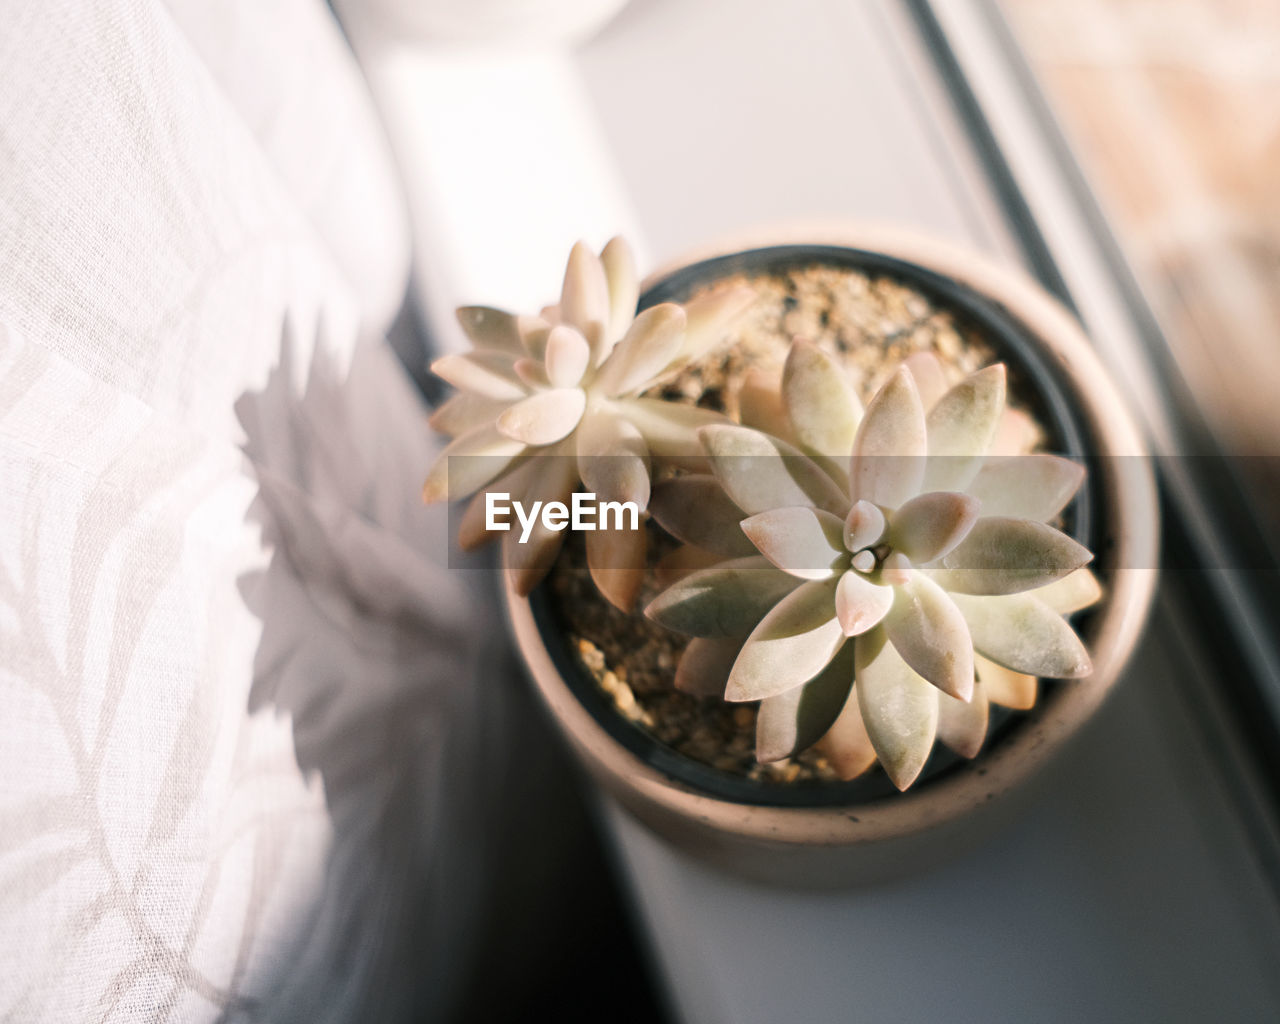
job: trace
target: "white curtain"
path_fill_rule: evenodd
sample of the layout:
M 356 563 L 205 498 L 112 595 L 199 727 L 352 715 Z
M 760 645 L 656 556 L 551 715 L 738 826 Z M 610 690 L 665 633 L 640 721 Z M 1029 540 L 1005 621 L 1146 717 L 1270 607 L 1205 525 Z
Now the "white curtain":
M 491 672 L 475 622 L 493 614 L 463 574 L 447 570 L 444 517 L 419 505 L 417 487 L 433 453 L 417 398 L 381 337 L 403 296 L 409 253 L 398 184 L 360 78 L 328 9 L 318 0 L 97 0 L 0 0 L 0 1019 L 17 1022 L 418 1020 L 446 1012 L 464 974 L 475 907 L 484 886 L 476 758 L 485 745 L 473 681 Z

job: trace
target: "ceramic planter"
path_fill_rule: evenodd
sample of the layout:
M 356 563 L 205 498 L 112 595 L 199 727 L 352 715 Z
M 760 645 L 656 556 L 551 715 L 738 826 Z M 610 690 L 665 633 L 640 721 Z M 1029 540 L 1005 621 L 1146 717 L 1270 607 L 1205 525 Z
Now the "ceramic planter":
M 1098 555 L 1092 566 L 1105 586 L 1105 599 L 1073 620 L 1093 659 L 1094 672 L 1085 679 L 1047 685 L 1033 711 L 994 720 L 986 746 L 972 763 L 936 751 L 924 775 L 907 793 L 897 793 L 883 777 L 792 788 L 726 776 L 668 749 L 621 717 L 575 661 L 553 621 L 544 588 L 525 600 L 506 587 L 507 605 L 516 640 L 536 687 L 579 757 L 604 788 L 633 814 L 675 844 L 701 854 L 726 869 L 788 883 L 817 884 L 874 878 L 933 859 L 982 834 L 1017 805 L 1012 797 L 1091 717 L 1117 681 L 1141 631 L 1154 589 L 1158 538 L 1155 488 L 1140 434 L 1074 318 L 1024 276 L 950 246 L 893 233 L 863 231 L 754 241 L 706 252 L 661 270 L 646 281 L 640 305 L 684 298 L 691 289 L 730 274 L 819 261 L 896 277 L 974 322 L 1031 393 L 1022 395 L 1050 435 L 1050 449 L 1085 459 L 1089 480 L 1067 512 L 1065 528 Z

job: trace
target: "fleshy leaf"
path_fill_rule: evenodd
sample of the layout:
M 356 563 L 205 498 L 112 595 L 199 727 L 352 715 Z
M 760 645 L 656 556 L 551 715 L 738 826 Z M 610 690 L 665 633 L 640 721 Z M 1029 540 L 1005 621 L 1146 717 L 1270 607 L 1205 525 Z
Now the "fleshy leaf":
M 996 434 L 988 450 L 988 457 L 1023 456 L 1031 452 L 1042 439 L 1042 431 L 1029 414 L 1020 409 L 1006 408 L 998 426 Z
M 743 426 L 749 427 L 793 443 L 794 439 L 780 392 L 781 384 L 780 372 L 753 365 L 746 372 L 737 392 L 738 416 Z
M 503 556 L 505 568 L 514 589 L 519 596 L 527 596 L 549 572 L 558 554 L 568 529 L 554 530 L 545 525 L 543 517 L 539 515 L 530 531 L 526 542 L 520 543 L 522 532 L 517 525 L 503 537 Z M 530 483 L 523 498 L 530 508 L 535 501 L 568 503 L 577 479 L 575 460 L 556 453 L 555 457 L 540 459 L 536 473 L 530 473 Z
M 516 317 L 506 311 L 484 306 L 466 306 L 456 309 L 457 319 L 463 330 L 476 349 L 496 349 L 514 356 L 525 355 L 525 347 L 518 328 Z
M 954 492 L 930 492 L 915 497 L 907 502 L 893 515 L 889 535 L 890 546 L 906 555 L 913 563 L 922 564 L 933 561 L 950 551 L 964 538 L 977 520 L 980 506 L 977 500 L 967 495 Z
M 978 680 L 990 701 L 1015 710 L 1029 710 L 1036 704 L 1038 683 L 1036 676 L 1013 671 L 975 652 L 975 664 Z
M 590 349 L 586 340 L 579 331 L 566 325 L 558 325 L 549 332 L 545 355 L 545 366 L 549 383 L 556 388 L 574 387 L 579 383 L 590 361 Z
M 539 316 L 518 315 L 516 319 L 516 326 L 526 353 L 536 362 L 540 364 L 544 358 L 546 345 L 553 325 Z
M 941 571 L 934 576 L 947 590 L 968 594 L 985 595 L 1012 594 L 1044 586 L 1086 564 L 1093 557 L 1088 549 L 1061 532 L 1045 524 L 1029 520 L 1004 517 L 981 516 L 962 541 L 940 560 Z
M 924 411 L 913 379 L 908 370 L 900 367 L 872 399 L 858 428 L 850 469 L 851 494 L 854 500 L 867 500 L 882 506 L 896 508 L 919 492 L 925 470 L 927 443 Z
M 428 503 L 464 497 L 483 487 L 508 468 L 513 460 L 526 450 L 526 445 L 502 435 L 493 424 L 485 424 L 457 438 L 443 449 L 431 469 L 423 489 L 423 500 Z
M 609 306 L 608 287 L 603 266 L 600 260 L 584 242 L 578 241 L 572 248 L 566 269 L 559 306 L 559 315 L 562 321 L 571 324 L 589 338 L 594 332 L 590 326 L 593 322 L 602 326 L 609 322 Z
M 695 572 L 710 568 L 723 562 L 722 556 L 689 544 L 683 544 L 661 556 L 654 568 L 654 578 L 657 586 L 665 589 Z
M 461 391 L 473 393 L 487 398 L 510 401 L 522 399 L 527 395 L 527 390 L 521 383 L 514 370 L 514 359 L 500 352 L 484 352 L 453 353 L 435 360 L 431 365 L 432 372 Z
M 741 521 L 741 530 L 761 553 L 779 568 L 802 579 L 815 580 L 828 579 L 836 573 L 848 554 L 843 545 L 843 522 L 830 512 L 805 506 L 770 509 Z
M 894 602 L 894 591 L 892 587 L 875 584 L 854 570 L 848 570 L 842 576 L 837 586 L 836 597 L 836 615 L 846 636 L 856 636 L 869 630 L 880 623 L 888 613 Z
M 585 532 L 586 555 L 590 574 L 598 589 L 615 607 L 624 612 L 631 611 L 644 580 L 645 558 L 647 546 L 647 532 L 643 522 L 638 522 L 635 529 L 597 529 Z
M 944 692 L 963 701 L 970 699 L 974 684 L 973 644 L 964 617 L 949 596 L 928 577 L 920 573 L 913 573 L 906 583 L 896 587 L 894 604 L 885 618 L 883 628 L 889 640 L 914 671 Z
M 928 414 L 927 421 L 929 459 L 923 487 L 924 491 L 960 491 L 965 489 L 979 471 L 994 437 L 1004 409 L 1006 389 L 1006 372 L 1003 364 L 995 364 L 970 375 L 945 394 Z
M 545 365 L 541 360 L 530 357 L 522 357 L 515 360 L 512 367 L 516 375 L 529 389 L 534 391 L 549 388 L 551 384 Z
M 829 761 L 839 778 L 848 781 L 865 773 L 878 760 L 866 728 L 859 705 L 858 690 L 856 683 L 851 689 L 844 706 L 830 729 L 815 746 Z
M 732 500 L 748 515 L 791 506 L 813 506 L 841 515 L 847 511 L 848 501 L 829 476 L 811 459 L 784 442 L 748 428 L 729 425 L 717 425 L 700 429 L 699 436 L 711 459 L 713 471 Z
M 989 459 L 966 490 L 982 503 L 982 514 L 1047 522 L 1056 516 L 1077 492 L 1085 477 L 1084 467 L 1068 459 L 1051 455 L 1025 455 Z
M 971 759 L 978 754 L 986 737 L 989 715 L 988 699 L 984 687 L 976 682 L 971 699 L 967 702 L 956 699 L 944 693 L 938 693 L 939 716 L 936 738 L 960 756 Z
M 650 471 L 647 445 L 639 431 L 632 423 L 607 410 L 593 409 L 582 418 L 576 438 L 579 473 L 586 491 L 596 494 L 598 501 L 635 502 L 642 511 L 650 501 Z
M 1035 676 L 1059 678 L 1078 678 L 1089 674 L 1092 669 L 1090 658 L 1082 642 L 1063 618 L 1047 605 L 1032 595 L 1023 593 L 999 596 L 973 596 L 953 593 L 952 598 L 967 622 L 975 649 L 987 658 L 1009 669 Z
M 913 353 L 904 360 L 904 364 L 910 372 L 916 384 L 922 406 L 927 413 L 943 396 L 948 390 L 945 373 L 940 360 L 932 351 L 920 351 Z
M 730 560 L 692 573 L 661 592 L 645 609 L 646 616 L 665 627 L 687 635 L 706 637 L 741 637 L 750 634 L 769 611 L 798 586 L 796 579 L 778 570 L 760 555 Z
M 801 685 L 813 678 L 826 666 L 846 639 L 834 614 L 834 581 L 806 582 L 779 601 L 750 634 L 731 672 L 725 694 L 726 701 L 762 700 Z
M 505 436 L 532 446 L 543 446 L 557 442 L 572 432 L 581 420 L 586 404 L 586 394 L 581 388 L 571 387 L 539 392 L 509 407 L 497 420 L 497 429 Z
M 855 640 L 856 689 L 863 721 L 879 760 L 896 788 L 905 791 L 918 776 L 931 752 L 936 733 L 938 717 L 938 690 L 914 671 L 887 640 L 883 629 L 876 629 Z
M 756 549 L 740 526 L 743 515 L 728 497 L 713 476 L 701 474 L 691 474 L 662 481 L 654 486 L 649 503 L 649 512 L 661 527 L 678 540 L 727 557 L 738 557 L 756 554 Z
M 868 501 L 862 500 L 853 503 L 845 520 L 844 541 L 846 549 L 852 552 L 858 552 L 877 544 L 884 535 L 886 527 L 885 516 L 880 508 Z
M 639 429 L 654 457 L 696 471 L 706 471 L 709 462 L 697 432 L 701 427 L 727 422 L 724 416 L 714 411 L 689 405 L 649 398 L 630 398 L 615 404 L 621 413 Z
M 683 652 L 677 665 L 674 684 L 677 689 L 692 696 L 722 698 L 731 668 L 741 649 L 743 638 L 705 638 L 699 637 L 692 640 Z
M 432 412 L 428 422 L 432 429 L 452 437 L 458 436 L 480 426 L 493 423 L 501 412 L 512 403 L 508 400 L 493 399 L 466 392 L 456 392 Z
M 751 288 L 741 285 L 717 288 L 683 304 L 688 318 L 684 340 L 680 353 L 681 359 L 697 359 L 724 339 L 732 322 L 750 306 L 756 295 Z
M 685 327 L 685 313 L 677 304 L 663 303 L 645 310 L 638 315 L 601 367 L 595 385 L 600 393 L 612 396 L 628 393 L 645 388 L 668 367 L 679 351 Z
M 487 527 L 487 495 L 491 492 L 509 494 L 522 501 L 532 467 L 529 460 L 516 463 L 514 468 L 475 493 L 469 502 L 458 524 L 457 536 L 458 544 L 463 551 L 473 551 L 501 535 L 501 531 L 490 532 Z
M 842 458 L 850 454 L 862 414 L 861 407 L 846 374 L 833 359 L 811 342 L 799 341 L 792 344 L 784 366 L 781 395 L 798 446 L 811 453 Z
M 1083 567 L 1052 583 L 1035 591 L 1033 595 L 1060 614 L 1066 615 L 1090 606 L 1100 600 L 1103 592 L 1101 585 L 1090 569 Z
M 605 333 L 605 342 L 603 357 L 607 358 L 608 351 L 623 335 L 636 313 L 639 291 L 639 282 L 632 250 L 622 237 L 615 237 L 608 242 L 601 253 L 601 262 L 604 268 L 607 283 L 609 300 L 609 317 Z
M 853 644 L 845 644 L 825 668 L 807 683 L 762 701 L 757 714 L 756 735 L 756 760 L 765 763 L 790 757 L 812 746 L 829 731 L 844 707 L 854 682 Z

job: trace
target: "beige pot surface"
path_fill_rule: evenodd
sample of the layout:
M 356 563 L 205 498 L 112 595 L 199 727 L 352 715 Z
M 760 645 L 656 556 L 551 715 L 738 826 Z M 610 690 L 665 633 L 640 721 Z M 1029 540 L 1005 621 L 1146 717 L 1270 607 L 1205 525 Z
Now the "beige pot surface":
M 846 807 L 783 807 L 734 803 L 692 788 L 649 765 L 611 737 L 562 680 L 536 627 L 529 601 L 505 586 L 508 612 L 518 646 L 539 692 L 582 761 L 603 786 L 637 817 L 671 841 L 729 869 L 770 880 L 806 884 L 856 881 L 909 869 L 985 834 L 1021 802 L 1011 798 L 1089 719 L 1114 686 L 1140 635 L 1155 590 L 1158 541 L 1158 504 L 1145 444 L 1124 403 L 1073 317 L 1028 277 L 957 247 L 897 231 L 871 228 L 833 230 L 828 227 L 756 235 L 700 252 L 651 274 L 644 287 L 691 263 L 748 249 L 809 243 L 870 250 L 916 264 L 963 283 L 1002 306 L 1037 339 L 1061 374 L 1100 467 L 1092 479 L 1103 524 L 1098 549 L 1111 557 L 1096 564 L 1108 592 L 1085 637 L 1095 666 L 1092 675 L 1044 694 L 1039 712 L 978 757 L 972 770 L 954 771 L 899 795 Z

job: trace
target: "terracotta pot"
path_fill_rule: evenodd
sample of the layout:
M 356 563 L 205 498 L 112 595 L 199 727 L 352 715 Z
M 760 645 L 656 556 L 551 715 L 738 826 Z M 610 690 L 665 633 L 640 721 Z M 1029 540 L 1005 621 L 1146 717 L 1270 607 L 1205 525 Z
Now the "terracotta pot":
M 516 640 L 538 690 L 580 759 L 612 796 L 665 838 L 739 874 L 794 884 L 829 884 L 879 878 L 955 852 L 957 844 L 977 839 L 1019 804 L 1012 797 L 1093 715 L 1117 681 L 1140 633 L 1153 595 L 1158 541 L 1158 514 L 1154 483 L 1142 438 L 1077 323 L 1062 307 L 1027 278 L 961 249 L 895 232 L 863 230 L 796 235 L 701 253 L 657 272 L 645 282 L 641 306 L 681 297 L 691 287 L 740 270 L 766 270 L 780 262 L 822 259 L 899 277 L 944 305 L 955 306 L 986 329 L 1002 359 L 1040 394 L 1024 395 L 1053 436 L 1053 448 L 1085 457 L 1090 479 L 1069 511 L 1068 529 L 1092 548 L 1106 595 L 1102 603 L 1073 621 L 1093 656 L 1094 672 L 1086 679 L 1046 685 L 1035 710 L 1008 717 L 973 762 L 954 760 L 937 771 L 938 750 L 921 780 L 905 794 L 863 782 L 800 789 L 729 779 L 668 749 L 623 719 L 569 655 L 566 643 L 552 625 L 544 594 L 521 598 L 507 585 L 506 600 Z

